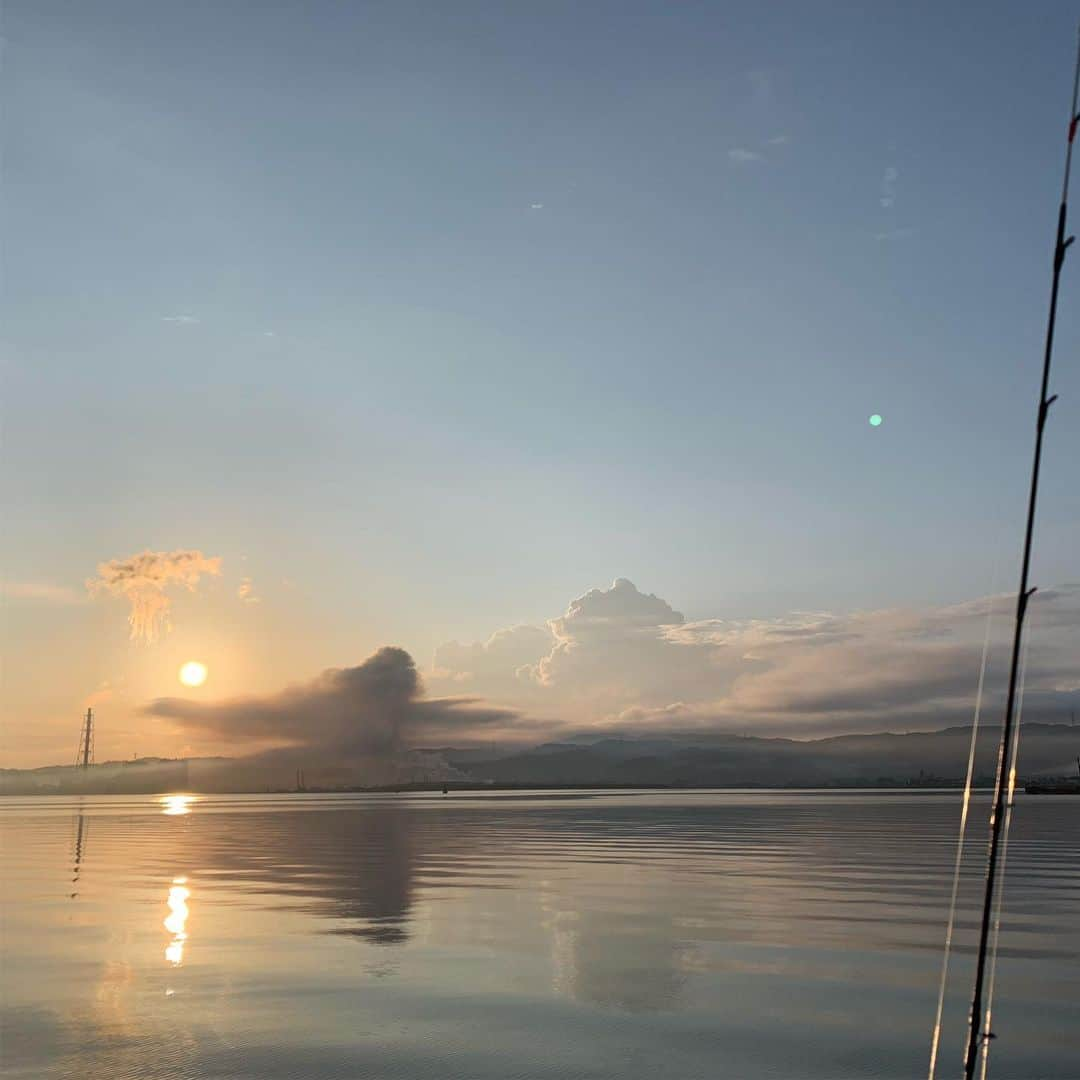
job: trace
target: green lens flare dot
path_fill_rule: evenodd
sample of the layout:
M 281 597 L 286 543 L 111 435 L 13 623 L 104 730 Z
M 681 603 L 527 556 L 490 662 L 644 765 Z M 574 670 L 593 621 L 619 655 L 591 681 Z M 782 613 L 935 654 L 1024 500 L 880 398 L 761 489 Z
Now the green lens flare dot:
M 883 419 L 881 415 L 875 413 L 869 417 L 869 424 L 874 427 L 879 427 L 882 423 Z

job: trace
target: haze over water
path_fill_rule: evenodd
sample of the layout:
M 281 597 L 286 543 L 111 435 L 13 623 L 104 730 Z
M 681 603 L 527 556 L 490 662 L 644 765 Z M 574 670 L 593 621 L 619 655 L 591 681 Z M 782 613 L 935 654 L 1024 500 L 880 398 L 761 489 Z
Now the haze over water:
M 3 897 L 3 1064 L 9 1077 L 491 1078 L 730 1077 L 738 1079 L 925 1076 L 958 815 L 958 793 L 724 793 L 684 793 L 8 798 L 1 805 Z M 1079 818 L 1071 800 L 1021 798 L 1011 840 L 991 1076 L 1020 1079 L 1076 1077 L 1080 942 Z M 957 1071 L 968 990 L 975 893 L 983 856 L 984 800 L 977 803 L 939 1075 Z

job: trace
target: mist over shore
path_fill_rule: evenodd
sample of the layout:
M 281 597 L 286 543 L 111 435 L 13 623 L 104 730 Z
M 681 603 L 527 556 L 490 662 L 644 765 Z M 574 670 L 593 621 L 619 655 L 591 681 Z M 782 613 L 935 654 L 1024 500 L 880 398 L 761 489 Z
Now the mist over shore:
M 104 763 L 83 769 L 67 766 L 0 770 L 0 794 L 111 794 L 186 791 L 207 793 L 350 789 L 440 783 L 455 784 L 543 786 L 788 787 L 946 784 L 959 782 L 965 771 L 971 729 L 953 727 L 929 732 L 847 735 L 804 741 L 724 735 L 641 738 L 616 734 L 511 749 L 439 747 L 340 759 L 289 749 L 235 758 L 148 758 Z M 1019 772 L 1022 778 L 1073 775 L 1080 750 L 1080 730 L 1073 725 L 1030 722 L 1024 726 Z M 992 778 L 1000 728 L 984 725 L 978 736 L 975 776 Z

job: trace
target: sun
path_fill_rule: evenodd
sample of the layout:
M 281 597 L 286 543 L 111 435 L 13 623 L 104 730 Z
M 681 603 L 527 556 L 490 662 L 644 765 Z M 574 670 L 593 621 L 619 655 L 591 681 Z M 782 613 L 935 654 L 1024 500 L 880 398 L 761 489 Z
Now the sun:
M 201 686 L 206 680 L 208 675 L 208 667 L 201 662 L 192 660 L 184 663 L 180 668 L 178 674 L 179 681 L 186 686 L 193 687 Z

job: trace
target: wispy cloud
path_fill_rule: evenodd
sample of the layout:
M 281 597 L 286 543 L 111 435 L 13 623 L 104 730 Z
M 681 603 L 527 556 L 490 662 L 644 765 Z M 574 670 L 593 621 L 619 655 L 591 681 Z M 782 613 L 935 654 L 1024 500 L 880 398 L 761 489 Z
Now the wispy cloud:
M 786 145 L 791 141 L 791 137 L 785 133 L 780 133 L 766 140 L 768 145 L 777 146 Z
M 907 227 L 901 227 L 901 228 L 879 231 L 872 234 L 874 239 L 879 242 L 883 242 L 902 239 L 911 235 L 913 230 Z
M 86 596 L 66 586 L 40 582 L 2 582 L 0 586 L 0 595 L 11 599 L 55 605 L 74 605 L 86 602 Z
M 162 316 L 161 321 L 169 323 L 188 324 L 198 324 L 200 321 L 198 317 L 191 314 L 183 313 Z
M 169 626 L 168 618 L 171 604 L 167 591 L 171 586 L 181 586 L 193 591 L 203 574 L 220 575 L 221 557 L 207 557 L 199 550 L 178 550 L 170 552 L 155 552 L 147 550 L 131 557 L 111 560 L 98 565 L 98 576 L 85 582 L 91 595 L 106 593 L 127 599 L 130 605 L 129 622 L 132 638 L 151 643 Z
M 237 590 L 237 596 L 242 602 L 249 603 L 260 603 L 260 598 L 254 594 L 254 586 L 250 577 L 244 577 Z
M 881 181 L 879 197 L 880 204 L 883 209 L 891 209 L 895 204 L 897 193 L 898 168 L 891 165 L 885 168 Z
M 730 160 L 738 164 L 744 164 L 756 161 L 761 160 L 761 154 L 755 151 L 742 147 L 736 147 L 729 150 L 727 155 Z
M 89 694 L 84 700 L 83 705 L 86 707 L 95 707 L 113 699 L 115 695 L 115 689 L 107 679 L 100 684 L 98 688 Z

